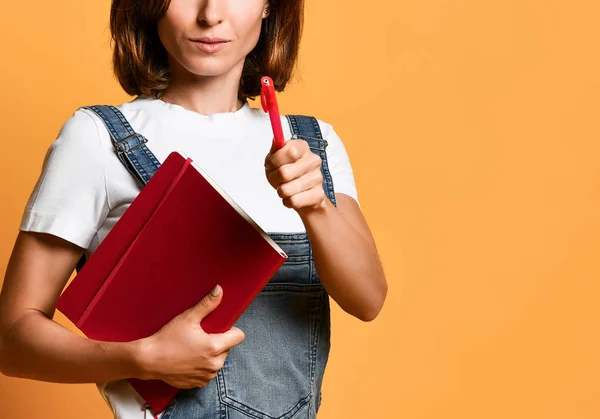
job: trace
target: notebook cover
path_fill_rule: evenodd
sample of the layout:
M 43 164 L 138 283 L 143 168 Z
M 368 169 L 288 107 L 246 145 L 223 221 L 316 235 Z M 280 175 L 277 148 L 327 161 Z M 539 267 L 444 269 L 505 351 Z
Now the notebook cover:
M 61 295 L 57 302 L 57 309 L 61 312 L 75 324 L 77 324 L 81 315 L 87 307 L 115 266 L 122 255 L 146 222 L 171 183 L 183 166 L 186 160 L 178 153 L 171 153 L 132 202 L 94 252 Z
M 223 289 L 224 294 L 218 307 L 201 321 L 201 325 L 207 333 L 220 333 L 229 330 L 242 313 L 288 257 L 279 247 L 261 234 L 262 230 L 247 216 L 241 215 L 229 201 L 217 191 L 207 176 L 187 157 L 173 151 L 150 180 L 60 297 L 57 307 L 89 338 L 107 341 L 130 341 L 152 335 L 171 319 L 198 302 L 218 283 Z M 129 382 L 158 415 L 180 390 L 158 380 L 142 380 L 133 378 Z

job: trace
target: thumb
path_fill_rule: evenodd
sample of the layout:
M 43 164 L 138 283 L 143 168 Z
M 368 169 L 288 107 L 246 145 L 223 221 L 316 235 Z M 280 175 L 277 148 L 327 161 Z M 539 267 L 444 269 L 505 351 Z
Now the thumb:
M 275 138 L 272 138 L 270 152 L 269 150 L 269 154 L 273 154 L 277 149 L 276 145 Z
M 205 317 L 217 307 L 221 301 L 223 292 L 221 287 L 217 284 L 210 293 L 206 294 L 201 300 L 188 310 L 189 314 L 193 316 L 195 320 L 201 320 Z

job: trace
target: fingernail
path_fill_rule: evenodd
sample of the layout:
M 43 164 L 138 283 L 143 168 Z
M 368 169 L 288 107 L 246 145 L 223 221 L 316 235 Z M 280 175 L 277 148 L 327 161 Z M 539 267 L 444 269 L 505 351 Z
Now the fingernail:
M 221 291 L 221 287 L 217 284 L 213 289 L 211 292 L 211 295 L 216 297 L 217 296 L 219 295 Z

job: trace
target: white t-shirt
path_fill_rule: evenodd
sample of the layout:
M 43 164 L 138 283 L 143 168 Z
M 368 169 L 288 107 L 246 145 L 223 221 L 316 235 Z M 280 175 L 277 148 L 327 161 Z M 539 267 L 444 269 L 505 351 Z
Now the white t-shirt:
M 190 157 L 266 232 L 306 232 L 305 227 L 296 211 L 284 206 L 276 191 L 267 181 L 264 168 L 264 160 L 270 149 L 273 136 L 268 115 L 259 108 L 252 108 L 247 101 L 238 111 L 203 115 L 180 106 L 145 96 L 139 96 L 131 101 L 117 106 L 134 130 L 149 139 L 146 144 L 161 164 L 172 151 L 180 150 Z M 23 213 L 20 230 L 53 234 L 84 248 L 91 255 L 141 190 L 141 186 L 118 158 L 105 126 L 95 113 L 86 109 L 78 109 L 65 123 L 46 153 L 40 175 Z M 352 168 L 344 145 L 331 125 L 318 119 L 323 138 L 329 143 L 326 152 L 335 192 L 348 195 L 358 201 Z M 147 416 L 142 408 L 143 402 L 125 380 L 97 384 L 102 395 L 113 411 L 116 419 L 140 419 Z M 281 119 L 285 140 L 292 137 L 286 117 L 282 114 Z

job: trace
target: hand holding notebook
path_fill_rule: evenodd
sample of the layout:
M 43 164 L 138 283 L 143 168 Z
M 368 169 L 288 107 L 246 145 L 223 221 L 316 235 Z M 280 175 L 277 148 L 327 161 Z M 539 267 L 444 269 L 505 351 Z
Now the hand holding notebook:
M 233 325 L 227 332 L 216 334 L 209 334 L 198 327 L 202 320 L 220 304 L 223 295 L 222 290 L 219 286 L 214 289 L 195 305 L 173 319 L 152 336 L 140 340 L 141 358 L 143 358 L 146 378 L 162 380 L 175 387 L 180 388 L 204 387 L 215 376 L 218 369 L 224 362 L 228 350 L 244 341 L 244 332 Z M 215 347 L 219 348 L 218 352 L 213 351 Z M 214 295 L 215 290 L 218 294 Z

